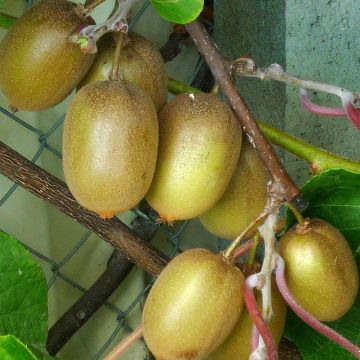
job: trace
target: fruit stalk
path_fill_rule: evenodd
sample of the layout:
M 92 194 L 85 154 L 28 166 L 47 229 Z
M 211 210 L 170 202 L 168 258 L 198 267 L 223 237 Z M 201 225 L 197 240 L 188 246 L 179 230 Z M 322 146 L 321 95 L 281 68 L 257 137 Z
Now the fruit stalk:
M 327 337 L 341 346 L 353 354 L 356 358 L 360 359 L 360 348 L 353 344 L 351 342 L 335 331 L 314 318 L 314 317 L 304 310 L 295 300 L 290 292 L 286 282 L 285 275 L 285 265 L 283 260 L 281 256 L 277 254 L 276 259 L 276 279 L 279 290 L 285 300 L 295 313 L 305 322 L 317 331 Z
M 232 74 L 237 77 L 243 76 L 250 77 L 254 77 L 263 80 L 271 79 L 300 87 L 300 100 L 305 109 L 316 114 L 326 116 L 347 116 L 353 123 L 356 128 L 360 131 L 360 110 L 355 107 L 354 103 L 360 100 L 360 94 L 338 86 L 295 76 L 287 73 L 280 64 L 272 64 L 265 68 L 258 68 L 254 60 L 242 57 L 238 59 L 229 66 Z M 312 103 L 307 97 L 306 89 L 311 89 L 335 95 L 339 97 L 341 101 L 343 109 L 339 108 L 326 107 L 322 107 Z
M 128 25 L 127 18 L 129 13 L 134 5 L 138 0 L 118 0 L 119 6 L 115 13 L 107 20 L 103 23 L 95 25 L 91 25 L 86 27 L 82 29 L 76 34 L 71 37 L 71 41 L 72 41 L 78 44 L 84 52 L 89 53 L 97 53 L 97 48 L 96 43 L 103 35 L 109 32 L 113 32 L 122 31 L 126 33 L 128 30 Z
M 143 242 L 141 238 L 116 218 L 109 220 L 104 220 L 93 213 L 81 207 L 71 194 L 67 187 L 63 182 L 34 164 L 18 153 L 0 141 L 0 173 L 42 199 L 47 201 L 61 211 L 89 229 L 122 253 L 130 260 L 142 268 L 154 277 L 158 276 L 168 261 L 166 257 L 150 245 Z
M 141 324 L 139 327 L 135 329 L 132 333 L 121 342 L 117 345 L 115 347 L 104 359 L 105 360 L 116 360 L 121 355 L 135 342 L 140 339 L 143 335 L 143 328 Z
M 229 258 L 233 256 L 235 254 L 235 250 L 246 236 L 250 236 L 252 232 L 254 232 L 264 221 L 269 215 L 269 211 L 265 208 L 264 210 L 252 223 L 247 226 L 244 230 L 231 244 L 226 250 L 224 256 L 225 258 Z M 244 252 L 247 252 L 243 249 L 245 249 L 249 250 L 250 249 L 252 245 L 246 245 L 245 243 L 246 248 L 242 247 Z M 237 257 L 241 256 L 237 250 L 236 254 L 236 258 Z
M 263 280 L 259 274 L 255 274 L 248 277 L 244 284 L 244 298 L 247 309 L 260 335 L 264 342 L 266 348 L 267 358 L 269 360 L 275 360 L 278 358 L 277 351 L 277 347 L 272 335 L 267 326 L 257 306 L 256 300 L 253 291 L 253 287 L 261 287 Z M 255 353 L 259 354 L 261 359 L 263 359 L 263 351 L 258 348 Z
M 121 53 L 122 48 L 125 36 L 127 35 L 122 32 L 120 32 L 116 34 L 116 47 L 114 56 L 114 60 L 110 76 L 111 81 L 112 80 L 118 80 L 119 78 L 120 59 Z
M 107 0 L 93 0 L 91 1 L 86 1 L 84 6 L 85 8 L 85 15 L 89 15 L 95 8 Z
M 331 153 L 307 143 L 293 136 L 280 131 L 261 121 L 258 121 L 259 126 L 264 134 L 273 144 L 278 146 L 309 162 L 311 171 L 316 174 L 320 173 L 320 172 L 335 168 L 342 168 L 351 171 L 360 172 L 360 162 L 354 161 Z
M 301 210 L 306 209 L 306 203 L 302 198 L 299 190 L 293 181 L 289 176 L 277 157 L 273 149 L 260 130 L 248 108 L 242 99 L 237 90 L 230 74 L 225 60 L 203 26 L 198 21 L 194 21 L 186 25 L 187 30 L 190 34 L 200 52 L 204 57 L 208 65 L 214 76 L 216 82 L 219 84 L 233 109 L 244 130 L 248 135 L 265 164 L 274 181 L 282 185 L 278 187 L 286 199 Z

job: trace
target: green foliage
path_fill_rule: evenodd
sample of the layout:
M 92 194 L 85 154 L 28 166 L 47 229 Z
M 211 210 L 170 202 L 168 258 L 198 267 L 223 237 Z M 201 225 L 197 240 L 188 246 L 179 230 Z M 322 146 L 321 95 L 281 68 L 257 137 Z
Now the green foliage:
M 311 204 L 304 215 L 311 217 L 318 217 L 330 223 L 340 230 L 349 242 L 357 262 L 358 268 L 360 268 L 360 174 L 354 173 L 340 169 L 334 169 L 322 173 L 310 179 L 301 190 L 304 196 Z M 295 314 L 289 312 L 285 334 L 287 337 L 295 342 L 301 353 L 303 360 L 316 360 L 320 359 L 335 360 L 352 359 L 353 356 L 328 339 L 321 335 L 301 321 Z M 360 318 L 360 297 L 359 295 L 352 309 L 341 319 L 327 324 L 331 327 L 359 346 L 360 344 L 359 330 Z M 293 221 L 288 217 L 288 226 Z
M 15 17 L 2 13 L 0 13 L 0 28 L 9 29 L 17 19 Z M 1 7 L 1 0 L 0 1 L 0 9 Z
M 47 304 L 47 286 L 45 277 L 41 269 L 33 260 L 29 254 L 17 240 L 4 232 L 0 231 L 0 335 L 14 335 L 27 345 L 40 349 L 44 349 L 47 335 L 47 319 L 48 315 Z
M 26 348 L 27 347 L 12 335 L 8 335 L 4 336 L 0 336 L 0 360 L 37 360 L 35 356 Z
M 190 22 L 194 20 L 198 17 L 202 10 L 204 5 L 204 0 L 151 0 L 152 4 L 159 14 L 162 17 L 171 22 L 181 24 L 185 24 Z

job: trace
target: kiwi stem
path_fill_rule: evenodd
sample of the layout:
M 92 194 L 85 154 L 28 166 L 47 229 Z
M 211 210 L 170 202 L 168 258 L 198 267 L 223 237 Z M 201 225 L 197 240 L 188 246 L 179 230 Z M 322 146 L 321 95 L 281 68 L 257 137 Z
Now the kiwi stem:
M 143 328 L 141 324 L 139 327 L 135 329 L 132 333 L 122 341 L 116 345 L 114 349 L 103 359 L 105 360 L 115 360 L 126 351 L 129 347 L 143 336 Z
M 86 1 L 84 5 L 85 10 L 85 14 L 87 15 L 91 13 L 95 8 L 107 0 L 88 0 L 90 1 Z
M 347 116 L 352 122 L 355 127 L 360 131 L 360 113 L 354 104 L 360 100 L 360 94 L 337 86 L 308 79 L 302 78 L 289 74 L 278 64 L 272 64 L 265 68 L 257 68 L 255 61 L 251 59 L 242 57 L 233 62 L 230 66 L 231 73 L 237 78 L 242 76 L 249 77 L 254 77 L 263 80 L 268 80 L 270 79 L 282 82 L 296 86 L 300 88 L 300 100 L 305 109 L 314 113 L 326 116 Z M 332 108 L 319 106 L 310 102 L 307 96 L 306 89 L 311 89 L 335 95 L 339 97 L 341 101 L 343 109 L 339 108 Z
M 289 152 L 307 161 L 311 164 L 310 168 L 313 173 L 317 174 L 324 171 L 336 168 L 340 168 L 355 172 L 360 172 L 360 162 L 355 161 L 339 156 L 307 143 L 291 135 L 280 131 L 261 121 L 258 121 L 259 126 L 266 137 L 275 145 L 279 146 Z
M 168 91 L 173 94 L 176 95 L 184 93 L 191 93 L 195 94 L 200 93 L 202 92 L 198 89 L 179 81 L 173 78 L 169 77 L 168 78 Z
M 260 233 L 258 231 L 254 237 L 252 246 L 250 250 L 249 256 L 247 261 L 247 265 L 248 267 L 252 267 L 253 266 L 255 261 L 256 253 L 257 248 L 260 243 L 261 239 Z
M 256 287 L 259 281 L 259 274 L 255 274 L 248 277 L 244 284 L 244 298 L 247 309 L 252 320 L 256 327 L 264 342 L 267 353 L 267 360 L 276 360 L 278 357 L 277 351 L 277 347 L 272 335 L 263 318 L 257 306 L 256 300 L 253 292 L 253 288 Z M 258 352 L 258 350 L 255 351 Z
M 284 261 L 281 256 L 277 255 L 276 258 L 276 281 L 280 292 L 287 303 L 296 314 L 300 318 L 310 326 L 320 333 L 327 337 L 339 345 L 353 354 L 356 358 L 360 359 L 360 348 L 332 329 L 322 323 L 316 319 L 302 308 L 296 301 L 291 294 L 286 282 L 285 275 L 285 265 Z
M 285 205 L 287 206 L 295 217 L 297 221 L 300 225 L 303 225 L 305 220 L 300 211 L 294 206 L 290 203 L 287 202 Z
M 119 71 L 120 63 L 121 51 L 123 46 L 125 35 L 121 30 L 120 32 L 119 32 L 115 34 L 116 38 L 116 47 L 114 56 L 114 60 L 110 76 L 111 81 L 112 80 L 119 80 L 120 76 Z
M 253 324 L 251 335 L 251 348 L 252 352 L 255 352 L 259 344 L 259 332 L 256 326 L 254 325 Z
M 228 259 L 232 257 L 235 250 L 239 245 L 243 239 L 247 236 L 249 237 L 254 231 L 255 230 L 262 224 L 269 214 L 269 211 L 265 210 L 254 220 L 254 221 L 247 226 L 244 230 L 231 244 L 226 250 L 224 256 L 227 260 Z M 238 254 L 237 258 L 247 251 L 251 248 L 252 244 L 253 243 L 249 242 L 249 245 L 243 245 L 246 246 L 246 251 L 241 251 L 240 255 Z

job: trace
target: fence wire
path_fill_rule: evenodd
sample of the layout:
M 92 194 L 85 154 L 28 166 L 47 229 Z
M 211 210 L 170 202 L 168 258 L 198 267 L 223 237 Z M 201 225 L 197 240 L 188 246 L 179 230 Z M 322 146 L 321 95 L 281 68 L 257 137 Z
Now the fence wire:
M 67 284 L 83 293 L 88 290 L 79 284 L 76 280 L 65 275 L 62 271 L 63 266 L 72 260 L 75 254 L 81 252 L 83 246 L 93 233 L 84 229 L 84 233 L 78 240 L 73 247 L 69 249 L 63 259 L 58 262 L 35 249 L 24 242 L 21 243 L 29 252 L 49 265 L 52 275 L 48 282 L 48 290 L 50 290 L 59 279 L 63 280 Z M 3 107 L 0 107 L 0 112 L 5 115 L 8 120 L 14 122 L 36 136 L 39 142 L 39 146 L 31 160 L 35 164 L 45 152 L 49 152 L 59 159 L 62 159 L 62 154 L 54 147 L 49 143 L 49 139 L 54 136 L 55 132 L 60 131 L 65 118 L 65 114 L 61 115 L 57 120 L 47 131 L 43 131 L 38 128 L 31 125 L 24 119 L 17 116 Z M 116 320 L 116 324 L 111 334 L 100 348 L 92 359 L 95 360 L 100 359 L 107 350 L 114 339 L 121 330 L 125 330 L 130 333 L 133 329 L 127 324 L 126 319 L 130 312 L 137 306 L 138 306 L 151 286 L 153 280 L 150 280 L 138 294 L 127 308 L 123 309 L 108 302 L 103 305 L 112 311 Z M 180 245 L 181 235 L 189 222 L 184 222 L 177 230 L 162 227 L 150 220 L 147 215 L 136 209 L 131 210 L 137 215 L 142 217 L 147 222 L 158 229 L 158 231 L 165 233 L 168 241 L 172 245 L 171 257 L 180 251 Z M 144 3 L 133 17 L 129 25 L 130 30 L 147 10 L 149 6 L 149 1 L 145 1 Z M 19 186 L 14 183 L 0 200 L 0 207 L 12 199 Z M 194 79 L 199 71 L 202 60 L 199 56 L 199 60 L 190 79 Z M 27 0 L 28 7 L 32 6 L 32 0 Z

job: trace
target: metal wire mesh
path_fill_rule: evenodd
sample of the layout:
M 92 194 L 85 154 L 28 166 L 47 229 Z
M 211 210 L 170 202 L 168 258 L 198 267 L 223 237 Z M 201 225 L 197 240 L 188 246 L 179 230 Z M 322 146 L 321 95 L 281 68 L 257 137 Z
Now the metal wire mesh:
M 66 254 L 59 262 L 47 256 L 35 248 L 30 246 L 26 243 L 26 239 L 21 239 L 24 247 L 28 249 L 31 254 L 45 262 L 51 270 L 52 275 L 48 282 L 48 290 L 51 291 L 55 283 L 60 279 L 72 287 L 83 293 L 87 290 L 79 284 L 77 280 L 66 275 L 62 271 L 63 267 L 70 262 L 71 262 L 75 254 L 81 252 L 84 245 L 93 233 L 84 229 L 83 235 L 78 240 L 72 248 L 67 249 Z M 55 123 L 45 131 L 43 131 L 4 108 L 0 106 L 0 112 L 5 115 L 8 120 L 13 122 L 20 126 L 37 137 L 39 144 L 38 148 L 31 160 L 35 164 L 47 151 L 60 160 L 62 156 L 60 151 L 49 143 L 49 139 L 57 132 L 61 130 L 65 115 L 61 115 Z M 116 320 L 115 326 L 112 333 L 98 350 L 93 359 L 95 360 L 101 358 L 117 335 L 122 329 L 128 332 L 132 331 L 126 320 L 128 315 L 135 307 L 139 305 L 152 283 L 151 279 L 134 298 L 130 305 L 126 308 L 122 309 L 108 302 L 103 305 L 112 311 Z M 137 215 L 142 217 L 150 224 L 165 234 L 168 241 L 172 248 L 170 256 L 173 256 L 180 251 L 180 244 L 181 236 L 189 222 L 185 222 L 175 229 L 167 228 L 158 225 L 137 209 L 131 210 Z M 13 183 L 0 200 L 0 207 L 6 203 L 11 201 L 19 186 Z M 149 1 L 145 1 L 138 11 L 132 18 L 130 25 L 130 30 L 144 13 L 148 9 Z M 200 57 L 198 63 L 190 79 L 194 79 L 201 64 Z M 27 0 L 28 7 L 32 6 L 32 0 Z M 141 269 L 136 270 L 141 272 Z

